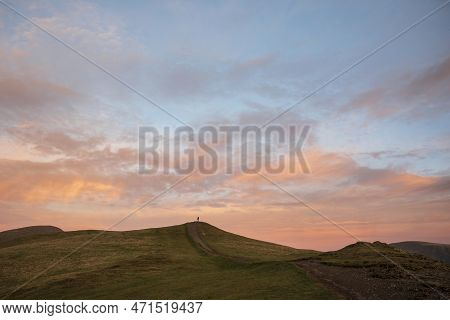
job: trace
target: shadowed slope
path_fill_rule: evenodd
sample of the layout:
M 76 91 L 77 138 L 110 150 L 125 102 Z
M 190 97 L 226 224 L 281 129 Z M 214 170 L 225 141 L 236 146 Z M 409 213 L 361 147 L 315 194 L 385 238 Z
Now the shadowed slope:
M 393 243 L 389 245 L 408 251 L 420 254 L 438 260 L 450 263 L 450 245 L 446 244 L 429 243 L 425 242 L 413 241 L 408 241 L 404 242 Z
M 368 243 L 358 242 L 337 251 L 322 253 L 311 258 L 298 261 L 299 265 L 307 270 L 319 280 L 340 292 L 348 298 L 361 299 L 447 299 L 450 294 L 450 266 L 444 263 L 430 259 L 424 256 L 410 253 L 393 247 L 381 242 Z
M 32 236 L 41 235 L 53 234 L 54 233 L 62 232 L 64 231 L 56 227 L 50 226 L 31 226 L 33 227 L 28 227 L 11 230 L 0 232 L 0 243 L 12 241 Z

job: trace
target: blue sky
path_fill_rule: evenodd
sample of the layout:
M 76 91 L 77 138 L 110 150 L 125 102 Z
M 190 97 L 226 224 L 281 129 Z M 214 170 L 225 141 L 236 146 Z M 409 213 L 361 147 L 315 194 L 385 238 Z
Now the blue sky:
M 14 7 L 184 121 L 196 127 L 206 123 L 239 124 L 263 124 L 394 35 L 400 32 L 445 1 L 427 1 L 165 1 L 73 1 L 14 1 Z M 123 167 L 121 161 L 132 161 L 138 125 L 176 126 L 177 122 L 1 5 L 0 10 L 0 78 L 2 82 L 0 156 L 4 162 L 3 174 L 17 163 L 62 165 L 74 175 L 57 180 L 71 192 L 77 186 L 74 199 L 64 193 L 49 199 L 39 192 L 40 214 L 29 217 L 24 213 L 36 195 L 4 196 L 1 203 L 11 217 L 0 223 L 5 228 L 24 223 L 16 215 L 39 222 L 64 212 L 74 218 L 62 220 L 70 228 L 88 226 L 75 219 L 103 206 L 105 200 L 80 200 L 84 193 L 111 191 L 110 197 L 124 209 L 146 195 L 138 186 L 143 178 L 122 171 L 113 182 L 108 171 Z M 448 189 L 443 189 L 449 176 L 450 140 L 450 5 L 436 14 L 276 121 L 283 124 L 312 124 L 312 133 L 308 146 L 314 159 L 326 159 L 330 156 L 347 169 L 340 168 L 348 181 L 358 181 L 360 175 L 372 170 L 369 176 L 391 174 L 411 188 L 410 178 L 420 184 L 435 184 L 436 194 L 418 197 L 424 204 L 439 198 L 439 207 L 427 208 L 442 219 L 448 219 Z M 229 203 L 221 199 L 228 211 L 211 215 L 212 221 L 236 228 L 237 223 L 243 223 L 242 232 L 256 237 L 269 223 L 260 227 L 250 226 L 244 203 Z M 109 166 L 101 176 L 98 171 L 87 178 L 82 168 L 87 160 Z M 299 245 L 294 236 L 285 236 L 280 225 L 269 240 Z M 181 222 L 186 216 L 158 214 L 150 221 Z M 332 164 L 311 161 L 312 173 L 332 170 Z M 51 171 L 40 178 L 47 187 L 56 172 Z M 109 220 L 100 215 L 91 225 L 101 227 Z M 422 221 L 418 218 L 401 230 L 414 230 Z M 227 182 L 215 179 L 221 197 Z M 430 233 L 422 236 L 437 241 L 447 241 L 443 234 L 434 239 Z M 322 189 L 338 188 L 324 179 Z M 81 148 L 77 154 L 67 148 L 67 144 Z M 387 186 L 382 183 L 371 187 L 384 190 Z M 190 193 L 184 197 L 189 201 L 198 198 Z M 356 221 L 350 213 L 342 221 Z M 373 214 L 373 222 L 385 221 Z M 208 211 L 201 201 L 198 210 Z M 22 184 L 14 179 L 7 186 Z M 377 236 L 393 239 L 393 234 Z M 120 187 L 105 187 L 116 182 Z M 353 185 L 361 190 L 368 186 Z M 327 176 L 335 181 L 345 179 Z M 241 212 L 239 218 L 232 212 Z

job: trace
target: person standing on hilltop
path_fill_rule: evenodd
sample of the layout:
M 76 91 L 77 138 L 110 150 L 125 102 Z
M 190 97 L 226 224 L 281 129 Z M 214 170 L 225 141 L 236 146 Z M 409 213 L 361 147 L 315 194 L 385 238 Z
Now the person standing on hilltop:
M 199 217 L 197 217 L 197 222 L 199 222 Z

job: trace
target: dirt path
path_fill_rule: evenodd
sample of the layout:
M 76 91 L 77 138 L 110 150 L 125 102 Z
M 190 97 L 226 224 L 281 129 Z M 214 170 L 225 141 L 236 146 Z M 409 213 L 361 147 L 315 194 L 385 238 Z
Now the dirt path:
M 188 235 L 197 247 L 202 250 L 208 254 L 212 254 L 216 255 L 217 253 L 204 241 L 203 236 L 203 232 L 201 228 L 201 223 L 197 222 L 192 222 L 194 223 L 188 223 L 186 226 Z
M 364 268 L 365 267 L 344 267 L 328 265 L 306 260 L 296 261 L 297 265 L 307 271 L 311 276 L 342 295 L 347 299 L 438 299 L 442 298 L 439 294 L 427 286 L 413 278 L 405 276 L 400 276 L 389 271 L 393 268 L 387 268 L 383 265 Z M 444 283 L 439 287 L 440 284 L 430 283 L 433 287 L 437 287 L 446 294 Z
M 364 296 L 359 292 L 350 287 L 347 283 L 343 283 L 337 279 L 334 274 L 330 273 L 328 269 L 320 264 L 307 261 L 297 261 L 296 264 L 298 267 L 306 271 L 309 275 L 311 277 L 322 283 L 326 286 L 335 291 L 346 299 L 364 299 Z

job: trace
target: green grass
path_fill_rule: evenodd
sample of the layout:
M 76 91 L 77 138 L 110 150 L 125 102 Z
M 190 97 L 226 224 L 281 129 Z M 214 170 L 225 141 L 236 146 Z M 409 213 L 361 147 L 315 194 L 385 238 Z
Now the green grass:
M 46 273 L 9 297 L 11 299 L 323 299 L 338 298 L 335 294 L 311 278 L 302 270 L 287 260 L 309 256 L 315 252 L 294 249 L 249 239 L 231 234 L 205 224 L 201 224 L 204 240 L 219 254 L 213 255 L 205 253 L 188 237 L 185 225 L 128 232 L 110 232 L 106 233 L 78 252 L 63 261 Z M 81 231 L 35 236 L 11 242 L 0 244 L 0 297 L 4 296 L 95 235 L 98 231 Z
M 245 261 L 261 262 L 264 261 L 287 261 L 314 256 L 320 252 L 309 250 L 302 250 L 247 238 L 235 234 L 229 233 L 208 224 L 201 224 L 201 229 L 203 238 L 209 245 L 213 249 L 221 255 L 226 256 Z

